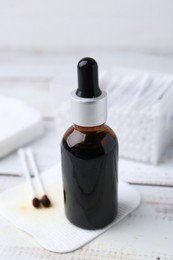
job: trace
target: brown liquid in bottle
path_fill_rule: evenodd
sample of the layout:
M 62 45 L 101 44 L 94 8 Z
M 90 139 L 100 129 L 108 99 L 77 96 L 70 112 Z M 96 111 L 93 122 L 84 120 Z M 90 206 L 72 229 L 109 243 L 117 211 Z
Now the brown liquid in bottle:
M 93 127 L 82 127 L 74 125 L 68 129 L 64 136 L 61 144 L 62 160 L 62 168 L 64 191 L 65 213 L 70 222 L 71 222 L 77 226 L 86 229 L 98 229 L 104 227 L 113 221 L 117 214 L 117 210 L 118 204 L 117 200 L 118 186 L 118 176 L 117 172 L 118 162 L 118 142 L 115 134 L 108 126 L 103 124 L 104 125 Z

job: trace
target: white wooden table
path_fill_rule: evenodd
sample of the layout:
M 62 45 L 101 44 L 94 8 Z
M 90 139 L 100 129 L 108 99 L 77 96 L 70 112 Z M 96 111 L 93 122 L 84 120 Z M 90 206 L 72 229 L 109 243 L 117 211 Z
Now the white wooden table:
M 161 165 L 157 167 L 123 160 L 120 160 L 120 168 L 119 177 L 131 183 L 140 192 L 142 199 L 141 206 L 116 226 L 87 245 L 77 251 L 67 254 L 57 254 L 47 251 L 40 247 L 34 239 L 16 228 L 1 217 L 0 218 L 0 260 L 19 259 L 73 259 L 75 260 L 126 259 L 138 260 L 143 259 L 165 259 L 169 260 L 173 259 L 173 149 L 171 146 Z M 36 107 L 43 113 L 44 117 L 46 133 L 43 138 L 36 141 L 31 145 L 35 152 L 39 168 L 42 172 L 57 163 L 60 158 L 58 139 L 54 123 L 52 117 L 52 112 L 49 100 L 49 83 L 53 76 L 57 75 L 62 83 L 61 95 L 57 101 L 61 105 L 63 100 L 67 98 L 69 91 L 75 87 L 76 63 L 81 57 L 89 55 L 86 53 L 80 53 L 71 55 L 50 54 L 14 53 L 8 54 L 4 53 L 0 55 L 0 94 L 6 94 L 19 97 Z M 118 53 L 102 53 L 94 52 L 93 55 L 98 60 L 101 67 L 110 66 L 114 63 L 121 65 L 129 65 L 170 72 L 173 67 L 173 58 L 158 57 L 145 55 Z M 14 153 L 0 161 L 0 192 L 19 184 L 23 182 L 22 171 L 17 154 Z

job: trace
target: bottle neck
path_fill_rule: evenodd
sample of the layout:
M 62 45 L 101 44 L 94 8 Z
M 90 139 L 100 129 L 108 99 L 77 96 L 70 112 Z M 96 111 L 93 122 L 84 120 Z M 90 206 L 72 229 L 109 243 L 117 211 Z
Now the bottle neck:
M 86 127 L 81 126 L 74 124 L 73 125 L 74 129 L 75 129 L 80 132 L 96 132 L 101 130 L 105 125 L 106 124 L 102 124 L 98 126 Z
M 82 98 L 77 96 L 74 90 L 71 94 L 71 104 L 72 122 L 76 125 L 88 128 L 92 127 L 99 126 L 105 123 L 107 119 L 107 96 L 106 92 L 102 91 L 102 93 L 100 96 L 92 98 Z

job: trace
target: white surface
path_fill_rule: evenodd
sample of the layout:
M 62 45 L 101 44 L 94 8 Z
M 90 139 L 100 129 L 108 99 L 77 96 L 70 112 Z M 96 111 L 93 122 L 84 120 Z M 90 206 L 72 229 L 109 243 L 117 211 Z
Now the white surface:
M 173 147 L 170 147 L 160 165 L 155 166 L 124 160 L 120 160 L 119 178 L 132 182 L 141 184 L 134 187 L 141 193 L 142 198 L 142 202 L 141 206 L 118 225 L 116 225 L 84 247 L 71 253 L 65 254 L 56 254 L 45 250 L 30 236 L 16 229 L 2 217 L 0 217 L 0 226 L 1 230 L 0 241 L 0 255 L 3 260 L 44 259 L 52 259 L 71 260 L 72 258 L 81 260 L 85 259 L 94 260 L 113 260 L 117 259 L 132 260 L 150 260 L 158 257 L 168 260 L 173 259 L 172 244 L 173 244 L 172 229 L 173 228 L 172 219 L 173 205 L 172 188 L 166 188 L 162 185 L 173 186 Z M 62 95 L 56 95 L 55 104 L 58 109 L 64 100 L 68 100 L 70 91 L 76 87 L 76 65 L 79 59 L 87 55 L 83 54 L 66 55 L 54 54 L 22 53 L 22 56 L 18 53 L 4 54 L 0 53 L 0 92 L 13 96 L 19 97 L 41 110 L 49 113 L 50 105 L 47 98 L 49 93 L 48 83 L 45 79 L 46 71 L 58 67 L 57 75 L 59 80 L 55 90 Z M 163 56 L 116 52 L 106 52 L 94 52 L 91 56 L 98 60 L 100 69 L 106 69 L 115 65 L 127 66 L 162 72 L 172 72 L 173 62 L 172 58 Z M 56 163 L 59 158 L 59 145 L 58 140 L 63 136 L 57 136 L 55 130 L 51 121 L 46 121 L 45 135 L 41 138 L 32 144 L 40 171 L 46 170 L 52 165 Z M 15 152 L 8 157 L 0 161 L 0 173 L 20 174 L 22 171 L 20 163 Z M 1 176 L 0 177 L 0 190 L 2 191 L 15 186 L 23 181 L 21 177 Z M 62 134 L 70 123 L 62 130 Z M 151 188 L 145 184 L 152 184 Z M 161 185 L 156 188 L 155 185 Z
M 86 49 L 96 47 L 107 47 L 132 49 L 167 52 L 173 52 L 173 20 L 172 16 L 173 2 L 169 0 L 164 1 L 160 0 L 142 0 L 138 1 L 134 0 L 120 0 L 116 1 L 112 0 L 96 0 L 92 2 L 76 0 L 70 1 L 50 0 L 52 1 L 42 0 L 28 0 L 24 2 L 20 0 L 14 2 L 6 1 L 1 1 L 0 8 L 0 49 L 51 50 L 73 50 Z
M 41 114 L 37 111 L 31 107 L 27 105 L 22 101 L 10 97 L 4 96 L 0 96 L 0 119 L 1 123 L 0 132 L 0 158 L 5 156 L 11 152 L 24 145 L 30 142 L 39 137 L 43 134 L 43 124 Z
M 47 193 L 52 203 L 52 207 L 37 209 L 32 206 L 32 198 L 29 194 L 26 183 L 9 191 L 2 193 L 0 197 L 0 214 L 20 229 L 30 234 L 46 249 L 55 252 L 63 253 L 73 251 L 81 247 L 101 234 L 119 222 L 138 207 L 140 203 L 140 195 L 129 185 L 120 181 L 119 183 L 118 196 L 119 205 L 118 210 L 118 214 L 115 221 L 105 228 L 99 230 L 91 231 L 78 228 L 71 224 L 65 217 L 64 213 L 63 192 L 63 188 L 61 178 L 61 170 L 60 166 L 52 168 L 42 175 L 42 178 L 46 188 Z M 37 182 L 34 182 L 36 187 Z
M 129 215 L 117 225 L 115 225 L 106 232 L 91 242 L 80 249 L 67 254 L 60 254 L 47 251 L 40 246 L 37 241 L 27 234 L 16 228 L 11 223 L 0 216 L 0 227 L 1 231 L 0 240 L 0 255 L 2 260 L 22 260 L 41 259 L 45 260 L 49 259 L 54 260 L 70 260 L 74 259 L 83 260 L 113 260 L 117 259 L 128 260 L 155 260 L 159 257 L 165 260 L 173 260 L 173 254 L 172 246 L 173 242 L 173 220 L 172 216 L 173 208 L 173 195 L 172 188 L 162 187 L 135 185 L 135 189 L 140 193 L 142 198 L 140 207 Z M 22 178 L 0 176 L 0 189 L 1 191 L 9 188 L 22 182 Z
M 129 215 L 123 221 L 116 225 L 87 245 L 80 249 L 68 254 L 57 254 L 44 250 L 31 236 L 17 229 L 2 217 L 0 215 L 0 258 L 4 260 L 29 260 L 33 259 L 70 260 L 74 259 L 83 260 L 113 260 L 117 259 L 130 260 L 152 260 L 158 258 L 168 260 L 173 260 L 173 254 L 172 246 L 173 242 L 173 224 L 172 220 L 173 204 L 173 194 L 172 190 L 173 182 L 173 147 L 170 147 L 160 165 L 155 166 L 124 160 L 120 160 L 119 178 L 139 184 L 134 186 L 140 193 L 142 197 L 142 203 L 140 207 Z M 113 65 L 127 66 L 144 69 L 151 71 L 169 72 L 172 73 L 173 62 L 173 58 L 167 56 L 137 54 L 124 52 L 112 52 L 106 50 L 102 52 L 65 54 L 29 53 L 0 53 L 0 93 L 2 93 L 21 98 L 44 113 L 46 117 L 50 112 L 50 105 L 48 101 L 48 97 L 49 91 L 47 78 L 49 78 L 56 70 L 58 79 L 57 90 L 62 95 L 56 95 L 55 102 L 58 108 L 64 100 L 68 99 L 70 91 L 76 87 L 76 65 L 79 59 L 85 56 L 89 56 L 93 57 L 98 61 L 100 69 L 107 69 Z M 39 169 L 43 171 L 56 164 L 59 157 L 59 145 L 55 130 L 52 126 L 53 122 L 47 121 L 45 125 L 45 135 L 41 138 L 32 143 Z M 20 162 L 16 153 L 14 153 L 0 161 L 0 192 L 4 191 L 21 183 L 24 179 L 17 177 L 22 171 Z M 4 176 L 7 172 L 12 175 Z M 162 187 L 165 185 L 170 187 Z

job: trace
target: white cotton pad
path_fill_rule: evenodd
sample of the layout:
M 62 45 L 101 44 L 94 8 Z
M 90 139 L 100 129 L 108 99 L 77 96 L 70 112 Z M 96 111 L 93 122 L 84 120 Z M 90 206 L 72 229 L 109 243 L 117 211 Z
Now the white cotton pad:
M 26 232 L 34 237 L 42 247 L 50 251 L 61 253 L 71 252 L 81 247 L 101 234 L 116 224 L 137 208 L 140 203 L 140 194 L 128 184 L 120 181 L 119 183 L 118 198 L 119 200 L 118 215 L 114 221 L 108 226 L 102 229 L 93 231 L 85 230 L 72 225 L 66 218 L 64 214 L 63 193 L 61 175 L 61 170 L 60 165 L 49 170 L 42 175 L 42 179 L 49 197 L 52 203 L 52 207 L 48 208 L 43 208 L 37 209 L 32 206 L 32 199 L 29 188 L 26 183 L 5 192 L 0 195 L 0 214 L 20 229 Z M 36 188 L 37 183 L 34 179 L 34 184 Z
M 15 98 L 4 96 L 0 96 L 0 159 L 16 149 L 35 139 L 40 136 L 43 132 L 43 124 L 41 115 L 38 111 L 19 100 Z

